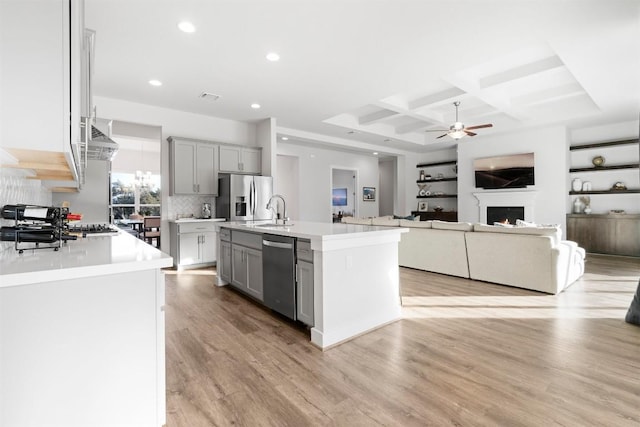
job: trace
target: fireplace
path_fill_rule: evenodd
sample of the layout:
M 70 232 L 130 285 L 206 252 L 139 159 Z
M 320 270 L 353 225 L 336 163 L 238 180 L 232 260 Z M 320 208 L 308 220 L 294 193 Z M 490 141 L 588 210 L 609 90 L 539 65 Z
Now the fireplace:
M 478 210 L 479 222 L 485 224 L 493 224 L 494 221 L 489 222 L 487 216 L 489 207 L 505 207 L 509 208 L 518 207 L 524 211 L 515 219 L 522 219 L 528 222 L 535 222 L 534 208 L 537 191 L 506 191 L 487 191 L 472 193 L 478 199 Z
M 487 209 L 487 224 L 491 225 L 497 222 L 509 224 L 515 224 L 517 220 L 524 220 L 524 206 L 488 206 Z

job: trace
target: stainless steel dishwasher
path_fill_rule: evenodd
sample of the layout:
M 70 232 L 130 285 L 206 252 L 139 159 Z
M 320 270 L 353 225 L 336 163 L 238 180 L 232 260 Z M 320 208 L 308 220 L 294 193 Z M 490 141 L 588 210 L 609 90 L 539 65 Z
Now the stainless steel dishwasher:
M 295 253 L 295 245 L 296 239 L 290 237 L 275 235 L 263 234 L 262 247 L 263 275 L 263 300 L 265 305 L 275 311 L 293 320 L 296 320 L 296 294 L 295 271 L 296 264 Z

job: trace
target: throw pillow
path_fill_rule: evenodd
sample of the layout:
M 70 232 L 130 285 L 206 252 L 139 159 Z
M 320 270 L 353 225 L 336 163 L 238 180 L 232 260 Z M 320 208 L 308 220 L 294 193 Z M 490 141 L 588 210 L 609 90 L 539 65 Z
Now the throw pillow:
M 398 216 L 394 214 L 393 217 L 393 219 L 401 219 L 405 220 L 416 221 L 416 217 L 412 215 L 407 216 L 403 217 L 402 216 Z
M 499 222 L 494 222 L 493 225 L 495 226 L 507 228 L 512 228 L 513 226 L 512 224 L 508 224 Z
M 516 226 L 521 227 L 537 227 L 537 224 L 533 223 L 534 222 L 529 222 L 518 219 L 516 221 Z

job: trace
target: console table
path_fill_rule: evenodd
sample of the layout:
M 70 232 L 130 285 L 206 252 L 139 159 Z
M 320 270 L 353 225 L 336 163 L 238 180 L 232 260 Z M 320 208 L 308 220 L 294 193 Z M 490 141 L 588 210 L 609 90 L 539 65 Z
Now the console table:
M 567 239 L 574 241 L 588 252 L 597 253 L 640 257 L 640 214 L 567 214 Z

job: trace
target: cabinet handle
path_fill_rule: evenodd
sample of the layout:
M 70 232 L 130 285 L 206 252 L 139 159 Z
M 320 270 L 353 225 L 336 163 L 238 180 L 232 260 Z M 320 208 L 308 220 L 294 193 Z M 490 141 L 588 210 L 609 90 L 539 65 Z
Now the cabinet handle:
M 193 183 L 193 192 L 196 193 L 197 192 L 196 187 L 195 183 L 194 185 Z

